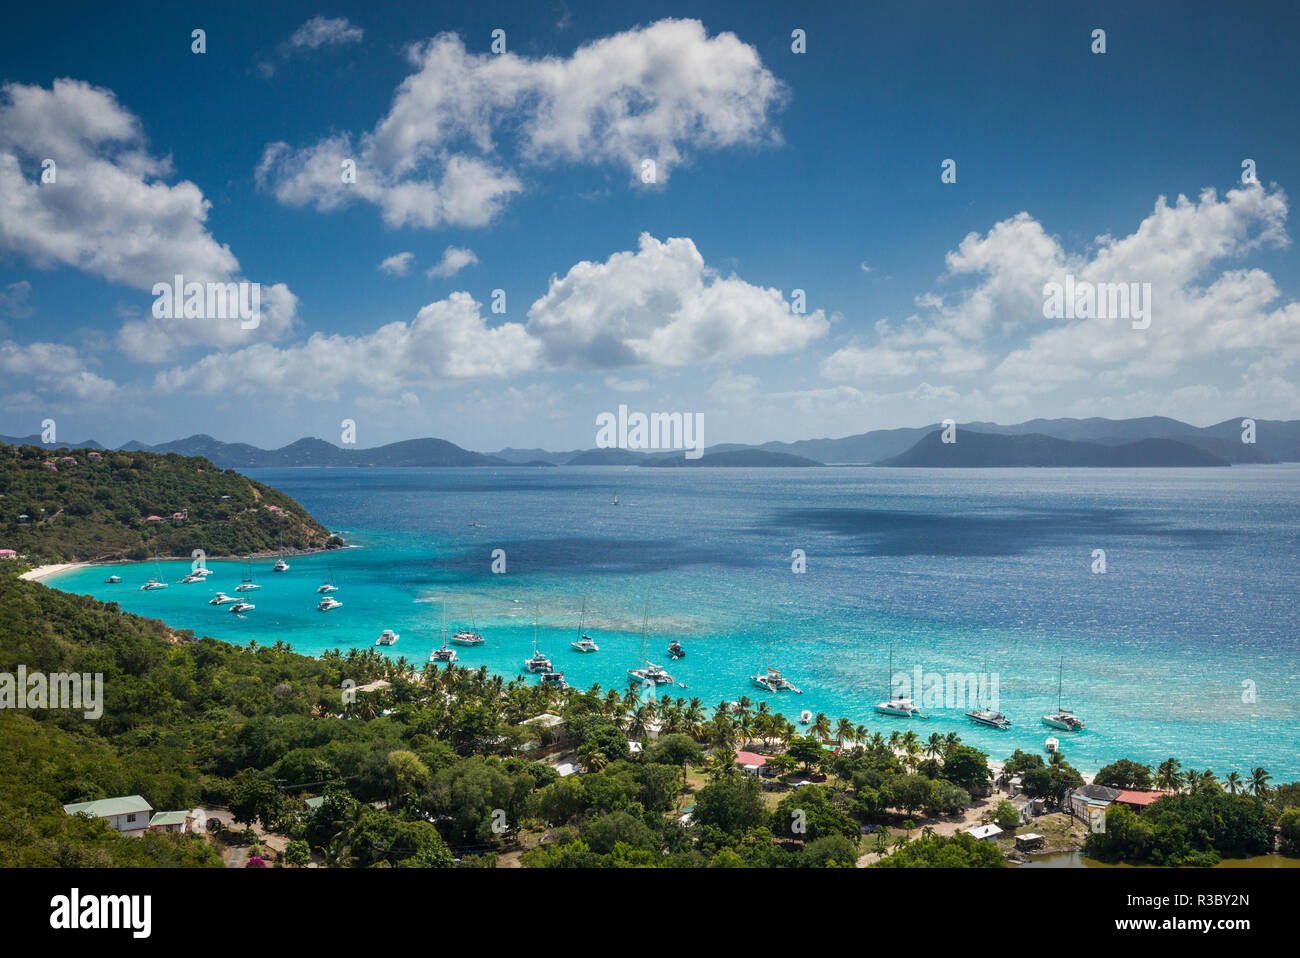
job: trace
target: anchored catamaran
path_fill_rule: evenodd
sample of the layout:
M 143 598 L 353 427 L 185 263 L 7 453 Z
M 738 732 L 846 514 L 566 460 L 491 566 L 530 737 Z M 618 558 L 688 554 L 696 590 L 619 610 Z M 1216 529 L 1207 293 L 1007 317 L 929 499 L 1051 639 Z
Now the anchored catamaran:
M 580 619 L 580 623 L 578 632 L 579 638 L 571 643 L 571 648 L 577 651 L 585 653 L 593 653 L 599 651 L 598 645 L 591 637 L 583 634 L 583 628 L 585 621 L 585 599 L 584 597 Z
M 887 701 L 877 703 L 874 710 L 879 714 L 900 718 L 929 718 L 922 714 L 911 698 L 893 694 L 892 677 L 892 643 L 889 647 L 889 671 L 887 677 L 887 688 L 889 696 Z
M 1003 714 L 990 708 L 987 702 L 982 707 L 967 713 L 966 716 L 976 723 L 1006 731 L 1011 725 L 1011 721 Z M 989 675 L 986 661 L 984 672 L 985 676 Z
M 1080 731 L 1086 728 L 1086 724 L 1071 711 L 1061 707 L 1061 699 L 1063 672 L 1063 655 L 1058 670 L 1058 708 L 1057 713 L 1043 716 L 1042 721 L 1050 727 L 1072 732 Z
M 646 649 L 648 618 L 648 592 L 647 590 L 643 620 L 643 625 L 641 641 L 641 667 L 628 670 L 629 680 L 635 683 L 652 683 L 656 685 L 673 685 L 673 677 L 661 667 L 648 661 L 646 657 Z
M 442 609 L 442 635 L 443 639 L 441 647 L 433 649 L 430 654 L 428 661 L 431 663 L 445 663 L 450 665 L 457 660 L 457 655 L 456 651 L 447 647 L 445 602 Z

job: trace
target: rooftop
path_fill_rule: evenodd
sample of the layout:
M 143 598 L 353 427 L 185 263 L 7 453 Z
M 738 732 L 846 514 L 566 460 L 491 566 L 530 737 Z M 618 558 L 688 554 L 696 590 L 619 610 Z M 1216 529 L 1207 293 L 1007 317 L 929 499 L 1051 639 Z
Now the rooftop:
M 117 815 L 153 811 L 152 807 L 141 795 L 132 795 L 64 805 L 63 808 L 66 813 L 72 815 L 84 813 L 94 817 L 108 817 Z
M 1121 789 L 1115 801 L 1136 805 L 1146 806 L 1171 793 L 1167 791 L 1152 791 Z
M 193 814 L 188 811 L 182 810 L 180 811 L 168 811 L 155 813 L 149 823 L 149 828 L 166 825 L 184 825 L 186 821 Z

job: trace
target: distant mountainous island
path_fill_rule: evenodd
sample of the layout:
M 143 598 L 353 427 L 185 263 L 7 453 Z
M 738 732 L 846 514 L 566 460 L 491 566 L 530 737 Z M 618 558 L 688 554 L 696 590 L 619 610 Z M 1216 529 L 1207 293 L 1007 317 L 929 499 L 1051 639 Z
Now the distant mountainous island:
M 957 443 L 940 442 L 941 425 L 878 430 L 837 439 L 813 439 L 756 445 L 720 444 L 707 448 L 701 458 L 687 460 L 681 451 L 651 452 L 609 448 L 553 452 L 542 449 L 502 449 L 493 453 L 474 452 L 438 438 L 411 439 L 366 449 L 343 448 L 318 438 L 304 438 L 273 451 L 199 435 L 160 444 L 126 443 L 121 450 L 203 456 L 221 468 L 316 467 L 544 467 L 566 465 L 664 467 L 804 467 L 820 465 L 873 465 L 887 467 L 1000 467 L 1023 466 L 1062 467 L 1181 467 L 1300 461 L 1300 421 L 1256 420 L 1254 443 L 1242 442 L 1242 416 L 1202 428 L 1162 416 L 1127 419 L 1036 419 L 1011 426 L 979 421 L 956 425 Z M 0 437 L 0 442 L 58 448 L 35 437 Z M 62 448 L 104 448 L 103 444 L 87 441 Z
M 900 455 L 882 461 L 879 465 L 895 467 L 1180 467 L 1230 466 L 1229 461 L 1214 454 L 1177 440 L 1151 438 L 1115 445 L 1066 440 L 1038 434 L 1016 435 L 987 434 L 969 431 L 959 434 L 954 442 L 944 444 L 941 430 L 936 430 Z

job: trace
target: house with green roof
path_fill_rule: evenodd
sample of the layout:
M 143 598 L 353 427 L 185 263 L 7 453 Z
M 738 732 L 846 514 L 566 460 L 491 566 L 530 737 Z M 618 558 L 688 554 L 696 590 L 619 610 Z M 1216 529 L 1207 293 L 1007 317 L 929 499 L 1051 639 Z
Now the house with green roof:
M 125 796 L 64 805 L 63 810 L 70 815 L 82 814 L 92 818 L 98 818 L 107 821 L 111 827 L 125 834 L 142 834 L 149 826 L 153 813 L 153 807 L 140 795 Z
M 184 833 L 194 831 L 199 817 L 192 811 L 180 810 L 182 811 L 165 811 L 154 814 L 147 827 L 151 830 Z

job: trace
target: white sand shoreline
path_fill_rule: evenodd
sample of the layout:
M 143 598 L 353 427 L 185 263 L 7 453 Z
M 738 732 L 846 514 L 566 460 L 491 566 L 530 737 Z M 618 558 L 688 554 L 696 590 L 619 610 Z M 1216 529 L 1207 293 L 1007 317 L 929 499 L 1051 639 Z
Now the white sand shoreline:
M 41 581 L 51 576 L 76 569 L 90 567 L 109 567 L 159 563 L 182 562 L 188 564 L 193 562 L 193 558 L 180 556 L 160 556 L 143 559 L 117 559 L 98 561 L 82 561 L 41 565 L 20 574 L 19 579 L 31 581 Z M 207 556 L 205 561 L 237 561 L 256 560 L 277 557 L 282 554 L 286 557 L 321 554 L 341 550 L 337 549 L 316 549 L 314 550 L 286 550 L 282 553 L 278 551 L 234 556 Z M 346 545 L 340 548 L 356 548 Z

